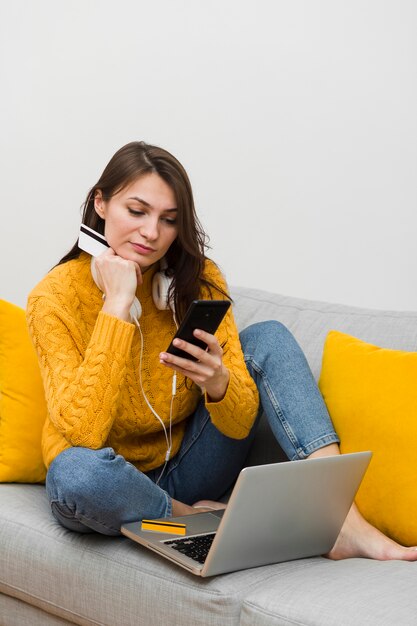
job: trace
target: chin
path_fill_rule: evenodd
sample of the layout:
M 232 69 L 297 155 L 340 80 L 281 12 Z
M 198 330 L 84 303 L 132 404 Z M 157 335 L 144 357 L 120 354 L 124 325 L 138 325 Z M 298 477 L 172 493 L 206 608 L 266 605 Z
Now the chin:
M 137 263 L 138 263 L 142 273 L 146 272 L 149 269 L 153 266 L 154 266 L 157 261 L 151 261 L 153 262 L 148 261 L 148 262 L 137 261 Z

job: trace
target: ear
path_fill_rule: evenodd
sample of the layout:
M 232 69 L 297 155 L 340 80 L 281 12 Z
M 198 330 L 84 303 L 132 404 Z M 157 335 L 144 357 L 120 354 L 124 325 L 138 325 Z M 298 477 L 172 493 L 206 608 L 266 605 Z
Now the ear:
M 97 214 L 103 219 L 105 219 L 105 202 L 104 202 L 101 190 L 99 190 L 99 189 L 95 191 L 94 202 L 94 208 Z

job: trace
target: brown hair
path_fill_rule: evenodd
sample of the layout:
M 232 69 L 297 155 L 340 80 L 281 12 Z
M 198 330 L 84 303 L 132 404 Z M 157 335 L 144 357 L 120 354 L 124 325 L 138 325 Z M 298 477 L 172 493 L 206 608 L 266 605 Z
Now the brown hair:
M 177 220 L 178 236 L 171 245 L 166 255 L 168 267 L 167 273 L 172 279 L 169 296 L 175 307 L 176 317 L 180 322 L 192 300 L 198 298 L 202 285 L 215 289 L 225 296 L 229 297 L 220 287 L 212 284 L 203 278 L 203 273 L 206 256 L 207 237 L 196 215 L 191 185 L 187 173 L 179 161 L 166 150 L 143 142 L 131 142 L 117 151 L 109 162 L 98 181 L 89 191 L 83 207 L 82 223 L 104 235 L 104 221 L 94 210 L 94 200 L 97 189 L 101 191 L 103 198 L 107 200 L 146 173 L 156 173 L 171 187 L 175 194 L 177 205 Z M 71 250 L 59 261 L 58 265 L 79 257 L 81 252 L 77 241 Z

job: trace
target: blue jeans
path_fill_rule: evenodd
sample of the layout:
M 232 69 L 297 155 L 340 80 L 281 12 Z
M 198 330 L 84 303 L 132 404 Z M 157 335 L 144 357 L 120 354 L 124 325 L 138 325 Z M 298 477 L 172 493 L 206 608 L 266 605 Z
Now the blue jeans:
M 46 487 L 53 514 L 62 525 L 71 530 L 82 532 L 96 531 L 108 535 L 118 535 L 122 524 L 144 518 L 157 518 L 170 516 L 172 512 L 172 498 L 191 505 L 199 499 L 219 499 L 233 484 L 243 466 L 254 436 L 260 415 L 265 412 L 274 435 L 289 459 L 303 459 L 319 448 L 338 441 L 326 408 L 304 355 L 291 333 L 281 323 L 272 321 L 255 324 L 242 331 L 240 338 L 247 367 L 258 388 L 260 399 L 259 414 L 248 437 L 243 440 L 236 440 L 225 436 L 213 426 L 202 400 L 190 418 L 179 452 L 168 463 L 160 481 L 161 467 L 144 474 L 110 448 L 95 450 L 78 447 L 67 448 L 54 459 L 47 474 Z

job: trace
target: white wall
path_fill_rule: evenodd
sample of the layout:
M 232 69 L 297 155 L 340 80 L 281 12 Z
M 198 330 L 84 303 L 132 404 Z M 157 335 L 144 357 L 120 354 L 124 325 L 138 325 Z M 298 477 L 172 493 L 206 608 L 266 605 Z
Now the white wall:
M 30 289 L 76 240 L 82 200 L 115 150 L 131 140 L 143 139 L 172 150 L 189 171 L 202 221 L 211 237 L 211 255 L 221 264 L 230 283 L 269 289 L 288 294 L 381 308 L 417 309 L 416 251 L 415 238 L 417 187 L 417 2 L 411 0 L 137 0 L 5 0 L 0 3 L 1 205 L 0 296 L 23 306 Z

